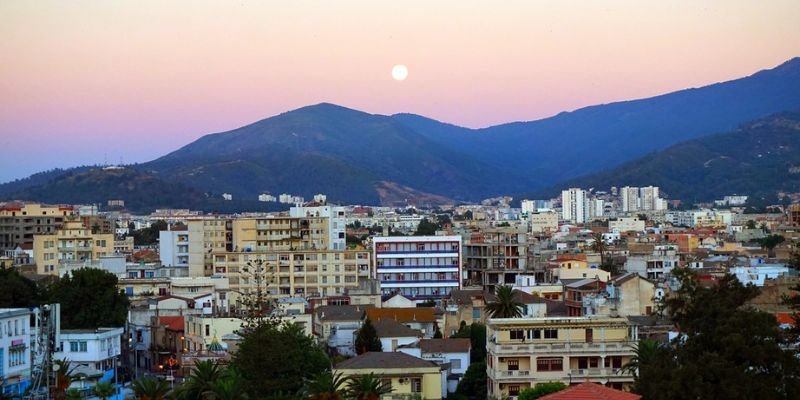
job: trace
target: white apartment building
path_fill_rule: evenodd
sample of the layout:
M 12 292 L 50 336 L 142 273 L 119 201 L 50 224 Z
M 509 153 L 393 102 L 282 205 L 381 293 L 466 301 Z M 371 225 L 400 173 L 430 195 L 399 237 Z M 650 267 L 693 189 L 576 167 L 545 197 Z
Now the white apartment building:
M 718 227 L 727 226 L 732 223 L 733 215 L 731 211 L 725 210 L 711 210 L 705 209 L 701 210 L 678 211 L 667 213 L 666 218 L 671 224 L 692 227 Z
M 451 290 L 461 288 L 462 272 L 461 264 L 462 236 L 415 236 L 413 237 L 374 237 L 373 242 L 373 253 L 376 271 L 376 277 L 381 283 L 381 290 L 384 295 L 399 293 L 412 300 L 420 302 L 431 299 L 447 298 Z
M 666 210 L 667 206 L 667 202 L 660 197 L 660 192 L 659 187 L 653 186 L 641 187 L 631 187 L 627 186 L 620 189 L 620 194 L 622 201 L 622 212 L 650 211 L 657 211 Z
M 586 222 L 588 218 L 587 205 L 587 191 L 577 188 L 570 188 L 570 189 L 562 191 L 562 220 L 581 224 Z
M 159 251 L 161 264 L 165 266 L 182 267 L 189 267 L 189 232 L 186 230 L 175 231 L 169 230 L 159 232 Z
M 69 359 L 75 368 L 74 374 L 84 374 L 90 379 L 107 382 L 113 379 L 116 363 L 119 359 L 121 350 L 121 337 L 125 328 L 102 328 L 82 330 L 68 330 L 62 329 L 60 333 L 60 342 L 57 346 L 61 349 L 53 354 L 54 359 Z
M 23 394 L 31 383 L 31 345 L 30 340 L 31 336 L 30 327 L 31 314 L 30 310 L 22 308 L 0 309 L 0 394 L 8 394 L 14 396 Z

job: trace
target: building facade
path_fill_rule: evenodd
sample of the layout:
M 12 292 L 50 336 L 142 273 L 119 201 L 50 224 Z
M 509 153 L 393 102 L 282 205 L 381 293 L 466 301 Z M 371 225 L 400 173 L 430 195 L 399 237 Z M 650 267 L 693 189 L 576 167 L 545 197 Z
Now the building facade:
M 53 233 L 34 235 L 34 256 L 38 274 L 58 275 L 58 266 L 72 264 L 70 265 L 89 263 L 99 260 L 103 256 L 109 256 L 114 254 L 114 245 L 115 241 L 114 234 L 93 234 L 91 230 L 78 221 L 67 221 L 62 228 Z
M 572 317 L 568 318 L 535 318 L 487 319 L 487 353 L 488 395 L 498 397 L 507 396 L 515 398 L 521 390 L 534 386 L 538 383 L 557 381 L 568 385 L 589 380 L 621 389 L 633 384 L 634 376 L 620 369 L 635 355 L 633 350 L 638 338 L 637 327 L 624 318 L 605 318 Z
M 373 254 L 376 273 L 375 277 L 381 282 L 381 289 L 383 296 L 398 293 L 409 299 L 420 302 L 427 300 L 448 298 L 451 290 L 461 288 L 461 255 L 462 241 L 460 236 L 414 236 L 412 237 L 374 237 L 373 242 Z
M 6 394 L 12 396 L 22 395 L 31 384 L 31 375 L 32 361 L 30 340 L 31 336 L 30 326 L 31 314 L 30 310 L 21 308 L 17 309 L 0 309 L 0 394 Z
M 0 250 L 12 250 L 19 246 L 23 248 L 33 245 L 34 235 L 52 233 L 61 228 L 66 218 L 74 216 L 73 206 L 46 205 L 33 203 L 9 202 L 10 203 L 0 203 Z

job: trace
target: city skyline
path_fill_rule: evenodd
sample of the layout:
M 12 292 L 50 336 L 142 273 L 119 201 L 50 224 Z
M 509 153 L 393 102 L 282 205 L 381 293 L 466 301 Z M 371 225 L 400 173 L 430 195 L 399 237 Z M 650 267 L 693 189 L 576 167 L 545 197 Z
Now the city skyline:
M 514 2 L 499 8 L 483 2 L 403 3 L 392 4 L 295 2 L 291 4 L 243 2 L 233 8 L 226 3 L 202 2 L 157 4 L 125 2 L 111 4 L 91 1 L 72 3 L 7 1 L 0 4 L 0 48 L 3 52 L 0 110 L 0 143 L 16 151 L 0 160 L 0 183 L 46 169 L 85 164 L 147 162 L 207 134 L 227 130 L 313 103 L 330 102 L 376 114 L 411 112 L 466 127 L 482 127 L 521 120 L 533 120 L 595 104 L 642 98 L 746 76 L 800 55 L 800 44 L 787 38 L 800 37 L 800 4 L 788 1 L 759 4 L 748 2 L 660 4 L 629 2 L 566 3 Z M 407 65 L 409 75 L 403 82 L 391 78 L 394 65 Z

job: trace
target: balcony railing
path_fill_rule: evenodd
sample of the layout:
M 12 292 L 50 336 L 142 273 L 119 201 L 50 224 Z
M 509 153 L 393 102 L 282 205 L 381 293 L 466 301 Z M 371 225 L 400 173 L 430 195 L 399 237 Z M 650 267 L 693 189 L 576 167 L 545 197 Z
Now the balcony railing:
M 578 377 L 606 377 L 617 376 L 621 378 L 633 378 L 632 375 L 620 373 L 621 368 L 588 368 L 584 369 L 571 369 L 570 372 L 573 378 Z
M 632 346 L 636 343 L 632 341 L 620 341 L 616 342 L 594 343 L 568 342 L 543 343 L 537 344 L 532 343 L 522 344 L 499 344 L 489 343 L 488 348 L 496 354 L 525 354 L 572 351 L 573 352 L 607 352 L 612 351 L 616 352 L 623 351 L 628 351 L 632 352 Z

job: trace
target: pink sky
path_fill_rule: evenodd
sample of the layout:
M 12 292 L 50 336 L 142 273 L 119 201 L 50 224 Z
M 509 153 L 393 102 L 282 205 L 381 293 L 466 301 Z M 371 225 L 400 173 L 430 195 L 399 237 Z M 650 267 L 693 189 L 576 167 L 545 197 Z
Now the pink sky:
M 639 98 L 741 77 L 800 55 L 800 1 L 696 1 L 674 2 L 623 1 L 436 1 L 112 1 L 4 1 L 0 2 L 0 143 L 6 150 L 0 158 L 0 182 L 45 169 L 103 162 L 142 162 L 161 156 L 207 133 L 228 130 L 294 108 L 325 101 L 375 113 L 411 112 L 468 127 L 480 127 L 512 121 L 537 119 L 592 104 Z M 390 70 L 394 64 L 407 64 L 410 77 L 401 83 L 391 79 Z

